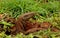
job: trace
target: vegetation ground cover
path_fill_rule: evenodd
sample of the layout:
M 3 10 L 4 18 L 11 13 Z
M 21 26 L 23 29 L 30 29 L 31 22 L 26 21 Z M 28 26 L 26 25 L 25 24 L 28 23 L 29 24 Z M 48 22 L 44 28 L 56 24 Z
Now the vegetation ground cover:
M 45 0 L 47 1 L 41 0 L 0 0 L 0 14 L 7 14 L 11 17 L 17 19 L 19 15 L 29 12 L 36 12 L 37 14 L 37 15 L 33 17 L 39 22 L 45 22 L 43 21 L 50 22 L 51 23 L 54 28 L 54 26 L 57 27 L 59 30 L 60 28 L 60 1 L 58 0 Z M 51 32 L 50 28 L 48 29 L 43 31 L 41 30 L 37 32 L 28 34 L 29 35 L 25 35 L 21 33 L 16 35 L 17 36 L 11 37 L 11 35 L 7 35 L 6 36 L 5 31 L 1 32 L 0 34 L 0 38 L 34 38 L 35 36 L 39 38 L 47 38 L 46 37 L 47 36 L 50 38 L 60 38 L 60 32 Z M 4 19 L 0 21 L 0 23 L 4 24 L 4 29 L 8 27 L 9 26 L 14 25 L 9 23 L 8 23 L 4 21 Z M 32 20 L 31 18 L 30 20 Z M 44 37 L 44 36 L 45 36 L 45 37 Z

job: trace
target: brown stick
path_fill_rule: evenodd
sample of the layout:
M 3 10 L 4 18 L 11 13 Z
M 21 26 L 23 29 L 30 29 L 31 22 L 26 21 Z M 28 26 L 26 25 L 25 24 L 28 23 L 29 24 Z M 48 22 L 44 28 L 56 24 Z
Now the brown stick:
M 21 32 L 25 33 L 24 27 L 25 25 L 25 21 L 34 16 L 36 14 L 34 12 L 31 12 L 23 14 L 20 16 L 19 17 L 15 23 L 16 25 L 16 30 L 17 32 Z

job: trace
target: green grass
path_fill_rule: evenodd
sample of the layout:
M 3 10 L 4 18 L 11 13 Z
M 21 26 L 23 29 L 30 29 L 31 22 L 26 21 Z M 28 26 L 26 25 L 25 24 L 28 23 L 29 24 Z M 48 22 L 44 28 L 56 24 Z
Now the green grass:
M 44 3 L 44 0 L 37 0 L 39 1 L 33 0 L 0 0 L 0 13 L 5 13 L 10 15 L 11 17 L 16 18 L 20 15 L 24 13 L 31 12 L 36 12 L 38 14 L 33 18 L 37 18 L 35 19 L 39 22 L 47 21 L 49 22 L 54 26 L 55 26 L 60 29 L 60 1 L 56 0 L 48 0 L 48 2 Z M 21 33 L 22 34 L 18 34 L 13 38 L 34 38 L 32 37 L 36 36 L 40 38 L 43 38 L 43 35 L 48 35 L 49 37 L 50 38 L 60 38 L 60 36 L 58 37 L 55 36 L 60 34 L 60 32 L 58 33 L 54 33 L 49 30 L 51 29 L 49 29 L 45 31 L 40 31 L 33 33 L 32 33 L 28 35 L 24 35 Z M 0 34 L 0 38 L 11 38 L 11 35 L 7 36 L 9 35 L 4 34 L 4 32 L 3 32 L 1 33 Z M 3 23 L 7 28 L 7 25 L 5 24 L 10 24 L 5 22 Z M 2 23 L 2 22 L 1 21 L 1 23 Z

